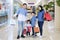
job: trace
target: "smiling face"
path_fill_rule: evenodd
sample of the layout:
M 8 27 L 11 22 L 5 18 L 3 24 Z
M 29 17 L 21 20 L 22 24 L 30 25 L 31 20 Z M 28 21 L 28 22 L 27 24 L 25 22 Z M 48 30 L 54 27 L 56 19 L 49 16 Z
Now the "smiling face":
M 26 10 L 27 6 L 28 5 L 23 5 L 23 9 L 24 7 Z
M 25 2 L 23 5 L 24 10 L 25 9 L 27 9 L 27 4 Z
M 39 10 L 41 10 L 41 7 L 38 7 Z
M 33 16 L 36 14 L 32 13 L 32 17 Z
M 30 24 L 30 21 L 28 21 L 28 24 Z

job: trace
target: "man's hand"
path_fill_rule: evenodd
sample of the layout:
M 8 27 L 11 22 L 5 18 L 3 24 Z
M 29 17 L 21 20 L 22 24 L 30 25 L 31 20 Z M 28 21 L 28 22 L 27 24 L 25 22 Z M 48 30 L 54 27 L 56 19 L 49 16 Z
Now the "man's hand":
M 14 20 L 16 18 L 17 14 L 16 14 L 12 16 Z

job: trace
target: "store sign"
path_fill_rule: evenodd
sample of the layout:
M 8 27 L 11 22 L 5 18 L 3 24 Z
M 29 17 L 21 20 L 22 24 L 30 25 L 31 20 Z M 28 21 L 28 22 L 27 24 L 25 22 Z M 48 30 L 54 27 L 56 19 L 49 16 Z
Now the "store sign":
M 27 3 L 33 5 L 36 3 Z

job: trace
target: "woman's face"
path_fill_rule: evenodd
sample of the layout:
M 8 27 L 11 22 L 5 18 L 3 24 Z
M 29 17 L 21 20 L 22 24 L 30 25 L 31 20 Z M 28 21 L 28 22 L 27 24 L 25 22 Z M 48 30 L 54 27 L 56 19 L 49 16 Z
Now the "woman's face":
M 41 7 L 39 7 L 39 10 L 41 10 Z

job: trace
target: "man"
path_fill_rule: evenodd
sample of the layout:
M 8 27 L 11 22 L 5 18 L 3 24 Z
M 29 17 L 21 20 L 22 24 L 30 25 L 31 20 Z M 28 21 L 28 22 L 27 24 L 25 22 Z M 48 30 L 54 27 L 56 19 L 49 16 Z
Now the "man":
M 26 20 L 27 10 L 26 11 L 27 5 L 28 4 L 24 3 L 22 8 L 19 9 L 14 16 L 17 16 L 18 14 L 18 34 L 17 39 L 20 39 L 18 38 L 23 37 L 24 39 L 25 36 L 23 34 L 24 25 Z

